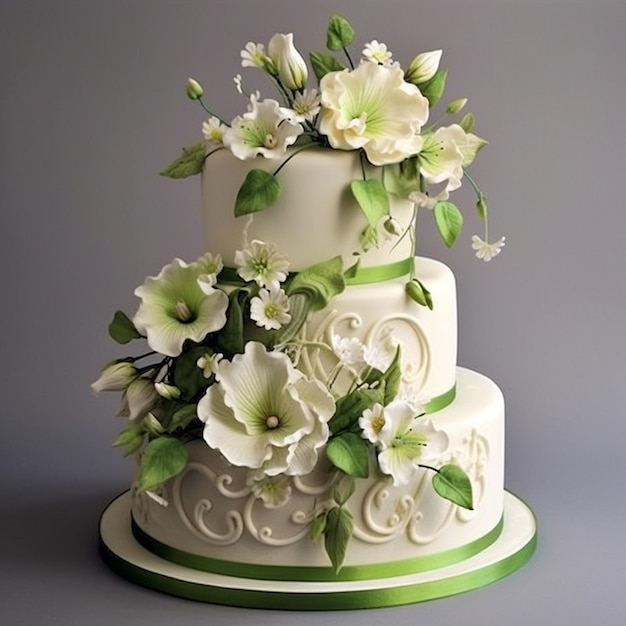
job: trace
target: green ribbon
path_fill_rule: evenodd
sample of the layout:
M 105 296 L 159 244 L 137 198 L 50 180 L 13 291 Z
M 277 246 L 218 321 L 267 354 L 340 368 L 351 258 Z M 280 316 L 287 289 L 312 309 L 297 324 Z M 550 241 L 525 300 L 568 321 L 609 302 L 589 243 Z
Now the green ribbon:
M 425 414 L 431 414 L 441 410 L 451 404 L 454 400 L 456 396 L 456 384 L 451 389 L 444 393 L 431 399 L 425 406 Z
M 412 257 L 396 262 L 388 264 L 363 268 L 357 267 L 350 275 L 346 277 L 346 284 L 351 286 L 376 283 L 402 277 L 410 273 L 413 267 L 414 257 Z M 236 285 L 241 285 L 245 283 L 238 273 L 236 268 L 228 267 L 224 267 L 221 271 L 218 278 L 220 283 Z M 290 272 L 291 277 L 298 272 Z
M 462 546 L 434 554 L 382 564 L 361 565 L 344 567 L 337 573 L 330 567 L 281 566 L 234 562 L 193 554 L 173 547 L 156 540 L 140 528 L 133 519 L 132 524 L 132 533 L 139 544 L 154 554 L 168 561 L 193 569 L 220 575 L 250 579 L 303 582 L 346 581 L 368 580 L 394 577 L 428 571 L 457 563 L 477 554 L 495 542 L 502 533 L 503 519 L 490 531 L 482 537 Z

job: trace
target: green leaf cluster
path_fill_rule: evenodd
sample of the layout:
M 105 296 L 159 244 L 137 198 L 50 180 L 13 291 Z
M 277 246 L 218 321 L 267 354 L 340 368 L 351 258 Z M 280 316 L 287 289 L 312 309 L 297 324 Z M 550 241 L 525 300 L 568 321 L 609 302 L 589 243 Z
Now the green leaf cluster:
M 160 175 L 176 179 L 181 179 L 196 175 L 201 173 L 203 169 L 206 156 L 206 149 L 204 141 L 182 148 L 182 154 L 169 165 L 160 172 Z

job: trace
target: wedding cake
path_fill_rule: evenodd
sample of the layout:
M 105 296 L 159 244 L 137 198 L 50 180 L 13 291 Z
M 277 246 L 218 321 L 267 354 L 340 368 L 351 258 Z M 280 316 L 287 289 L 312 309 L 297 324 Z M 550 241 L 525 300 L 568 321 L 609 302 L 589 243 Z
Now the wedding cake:
M 190 147 L 162 173 L 177 179 L 201 173 L 206 253 L 190 263 L 176 258 L 135 290 L 141 304 L 132 318 L 118 310 L 108 330 L 117 342 L 147 341 L 137 355 L 108 364 L 92 388 L 123 392 L 119 415 L 129 420 L 114 443 L 138 461 L 133 487 L 109 505 L 101 520 L 101 551 L 107 563 L 127 578 L 156 589 L 189 598 L 241 606 L 304 609 L 360 608 L 408 603 L 457 593 L 489 583 L 520 567 L 529 557 L 535 545 L 535 522 L 529 507 L 504 489 L 504 399 L 494 381 L 457 365 L 457 306 L 454 274 L 442 262 L 414 256 L 417 210 L 431 211 L 446 246 L 456 243 L 464 218 L 448 197 L 465 179 L 476 193 L 478 214 L 487 222 L 486 198 L 467 170 L 486 142 L 474 133 L 472 113 L 446 126 L 429 120 L 444 90 L 446 73 L 439 68 L 441 51 L 421 53 L 403 71 L 385 45 L 372 40 L 356 65 L 347 51 L 355 33 L 346 18 L 331 16 L 327 33 L 328 52 L 309 55 L 319 86 L 307 88 L 308 68 L 289 35 L 276 34 L 267 45 L 249 43 L 242 52 L 242 65 L 261 69 L 278 89 L 282 102 L 247 93 L 239 74 L 234 83 L 248 101 L 248 111 L 227 124 L 207 107 L 201 85 L 190 78 L 186 92 L 210 115 L 203 125 L 204 140 Z M 504 241 L 473 236 L 475 255 L 488 261 L 500 252 Z M 447 105 L 443 119 L 459 114 L 467 102 L 462 98 Z

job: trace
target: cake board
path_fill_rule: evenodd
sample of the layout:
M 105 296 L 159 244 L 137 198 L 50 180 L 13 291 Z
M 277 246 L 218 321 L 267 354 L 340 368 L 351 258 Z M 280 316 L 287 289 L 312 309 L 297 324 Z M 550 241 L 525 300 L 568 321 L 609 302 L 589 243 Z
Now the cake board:
M 100 551 L 104 560 L 113 571 L 132 582 L 168 594 L 194 600 L 237 607 L 294 610 L 332 610 L 377 608 L 415 603 L 448 596 L 479 588 L 503 578 L 523 566 L 532 555 L 536 546 L 536 519 L 530 507 L 509 491 L 504 494 L 504 522 L 501 535 L 492 545 L 470 558 L 455 564 L 419 573 L 386 578 L 352 581 L 330 582 L 302 582 L 250 579 L 220 575 L 193 569 L 164 560 L 142 547 L 133 536 L 131 529 L 131 498 L 128 490 L 112 501 L 103 512 L 100 522 Z

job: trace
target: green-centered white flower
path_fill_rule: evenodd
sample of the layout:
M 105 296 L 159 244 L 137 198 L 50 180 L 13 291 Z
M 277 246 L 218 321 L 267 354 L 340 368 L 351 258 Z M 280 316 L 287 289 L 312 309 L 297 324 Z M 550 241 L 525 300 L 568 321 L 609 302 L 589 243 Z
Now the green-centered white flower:
M 212 116 L 206 121 L 202 123 L 202 132 L 205 139 L 210 146 L 222 146 L 224 133 L 227 127 L 219 121 L 218 117 Z
M 241 59 L 241 65 L 244 67 L 256 67 L 262 69 L 275 77 L 278 72 L 276 66 L 270 57 L 266 53 L 263 44 L 248 42 L 245 47 L 245 49 L 240 52 Z
M 362 52 L 363 58 L 367 61 L 386 66 L 392 65 L 392 53 L 390 52 L 385 44 L 376 40 L 373 40 L 366 44 Z
M 378 432 L 378 444 L 381 451 L 378 456 L 378 463 L 382 472 L 392 477 L 394 485 L 399 486 L 407 484 L 416 473 L 419 468 L 419 464 L 427 464 L 436 461 L 448 446 L 448 436 L 442 431 L 436 430 L 428 420 L 417 419 L 412 406 L 402 401 L 396 400 L 384 408 L 384 423 Z
M 142 301 L 133 321 L 139 332 L 146 334 L 148 343 L 153 350 L 168 356 L 179 356 L 186 340 L 200 342 L 210 333 L 220 329 L 225 325 L 228 297 L 223 291 L 211 288 L 201 288 L 197 278 L 207 275 L 202 264 L 196 263 L 188 264 L 179 259 L 175 259 L 172 263 L 164 267 L 157 277 L 148 277 L 142 286 L 136 288 L 135 293 Z
M 256 94 L 251 94 L 250 99 L 250 104 L 248 112 L 234 119 L 223 135 L 223 145 L 230 149 L 234 156 L 242 160 L 250 159 L 260 155 L 268 158 L 275 159 L 284 156 L 287 148 L 294 143 L 303 130 L 302 126 L 293 120 L 293 112 L 289 109 L 281 107 L 277 101 L 270 99 L 259 101 Z
M 318 90 L 313 88 L 314 89 L 304 89 L 304 91 L 297 93 L 292 105 L 293 117 L 294 121 L 301 123 L 306 121 L 313 122 L 320 111 L 321 105 L 321 99 Z
M 217 282 L 217 277 L 223 268 L 223 263 L 221 254 L 206 253 L 206 254 L 198 258 L 196 262 L 202 272 L 198 278 L 198 283 L 203 292 L 207 294 L 211 294 Z
M 419 131 L 428 118 L 429 110 L 428 102 L 416 86 L 404 81 L 402 69 L 395 67 L 386 67 L 372 63 L 363 63 L 354 70 L 346 70 L 327 73 L 320 82 L 322 106 L 319 118 L 319 129 L 327 138 L 333 148 L 347 150 L 363 148 L 369 161 L 376 166 L 399 162 L 411 155 L 418 153 L 423 145 Z
M 270 40 L 268 46 L 268 54 L 277 69 L 280 81 L 289 89 L 293 91 L 302 89 L 306 84 L 308 76 L 308 70 L 305 61 L 293 44 L 293 33 L 285 34 L 277 33 Z
M 247 481 L 255 497 L 261 499 L 266 508 L 279 508 L 289 501 L 291 494 L 291 478 L 285 475 L 269 476 L 264 475 L 262 472 L 254 471 L 249 474 Z
M 281 352 L 268 352 L 262 344 L 251 341 L 246 344 L 244 353 L 235 355 L 231 361 L 220 361 L 216 384 L 212 385 L 198 404 L 198 416 L 205 424 L 203 436 L 209 446 L 220 451 L 231 464 L 262 470 L 264 475 L 275 476 L 279 474 L 300 475 L 310 473 L 317 462 L 319 449 L 325 444 L 329 436 L 328 421 L 335 411 L 335 403 L 331 395 L 319 381 L 308 378 L 293 366 L 289 358 Z
M 211 353 L 207 352 L 206 354 L 202 356 L 198 359 L 196 364 L 199 368 L 203 370 L 203 374 L 205 378 L 209 378 L 213 375 L 217 373 L 218 369 L 219 363 L 223 357 L 223 353 Z
M 280 283 L 286 279 L 288 274 L 289 262 L 286 256 L 279 253 L 275 244 L 271 242 L 263 242 L 259 240 L 253 240 L 246 249 L 236 251 L 234 259 L 237 268 L 237 272 L 242 279 L 248 282 L 256 282 L 259 286 L 278 289 Z
M 99 378 L 91 384 L 91 390 L 94 395 L 98 395 L 101 391 L 121 391 L 127 388 L 130 383 L 137 377 L 137 370 L 131 363 L 124 361 L 112 363 L 104 368 Z
M 289 309 L 289 300 L 284 290 L 274 288 L 268 289 L 259 289 L 258 295 L 252 298 L 250 302 L 250 314 L 251 318 L 258 326 L 269 330 L 278 329 L 283 325 L 289 323 L 292 316 L 288 313 Z
M 460 146 L 466 143 L 466 134 L 459 125 L 455 124 L 447 127 L 442 127 L 431 133 L 425 134 L 422 148 L 418 156 L 420 172 L 426 181 L 430 184 L 446 183 L 445 190 L 452 191 L 460 187 L 462 182 L 464 155 Z
M 365 347 L 357 337 L 343 337 L 334 333 L 331 335 L 331 346 L 334 353 L 343 366 L 354 369 L 358 369 L 365 365 L 364 351 Z

